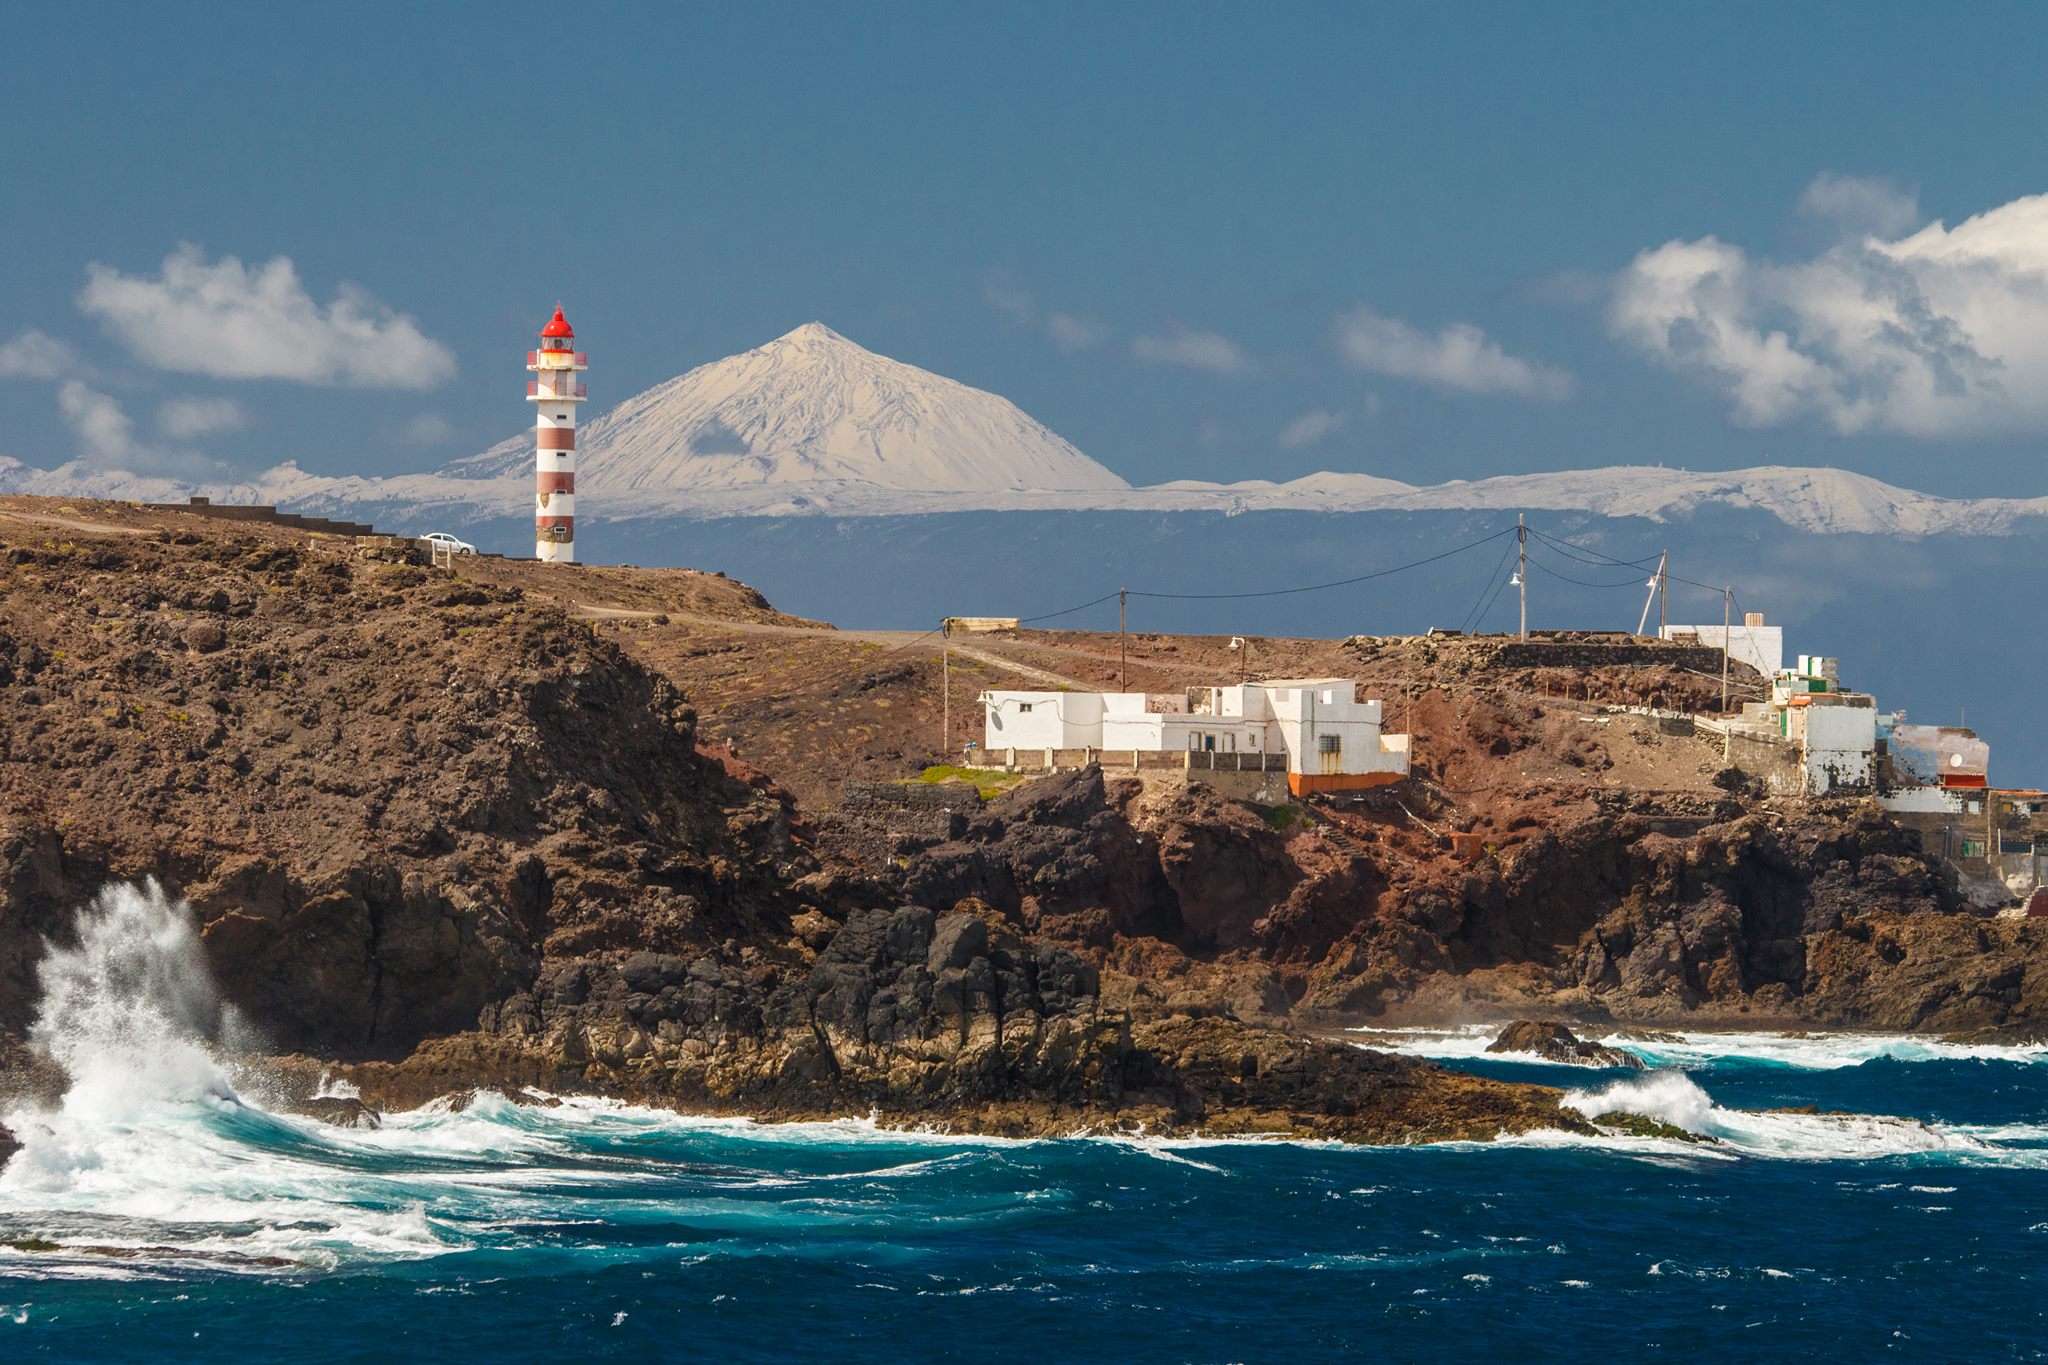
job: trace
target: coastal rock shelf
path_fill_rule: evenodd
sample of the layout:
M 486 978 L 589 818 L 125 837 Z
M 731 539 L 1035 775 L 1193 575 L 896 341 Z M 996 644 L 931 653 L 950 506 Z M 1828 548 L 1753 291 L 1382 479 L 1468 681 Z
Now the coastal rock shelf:
M 883 800 L 875 765 L 905 766 L 931 677 L 925 663 L 778 613 L 751 590 L 712 574 L 466 563 L 450 575 L 290 530 L 138 509 L 0 499 L 0 811 L 0 1063 L 18 1085 L 49 1088 L 48 1062 L 25 1045 L 46 944 L 71 941 L 77 913 L 104 884 L 152 877 L 190 905 L 207 965 L 250 1035 L 280 1055 L 298 1096 L 346 1123 L 479 1088 L 607 1095 L 702 1112 L 805 1119 L 853 1113 L 938 1129 L 1029 1135 L 1083 1131 L 1292 1134 L 1385 1143 L 1586 1126 L 1550 1089 L 1483 1079 L 1306 1035 L 1351 1022 L 1540 1017 L 1660 1024 L 2016 1030 L 2048 1020 L 2048 930 L 1972 914 L 1910 833 L 1856 802 L 1779 803 L 1717 784 L 1712 756 L 1652 720 L 1586 726 L 1580 703 L 1546 704 L 1542 661 L 1385 685 L 1426 750 L 1410 784 L 1356 805 L 1256 808 L 1210 790 L 1081 768 L 986 799 L 966 783 Z M 1666 705 L 1712 684 L 1665 667 L 1596 665 L 1574 685 L 1634 705 Z M 1313 670 L 1351 646 L 1296 640 L 1262 647 Z M 1557 1029 L 1532 1041 L 1558 1058 L 1616 1064 Z M 1065 669 L 1113 667 L 1049 636 Z M 869 737 L 837 747 L 809 715 Z M 320 1084 L 323 1073 L 359 1088 L 346 1103 Z

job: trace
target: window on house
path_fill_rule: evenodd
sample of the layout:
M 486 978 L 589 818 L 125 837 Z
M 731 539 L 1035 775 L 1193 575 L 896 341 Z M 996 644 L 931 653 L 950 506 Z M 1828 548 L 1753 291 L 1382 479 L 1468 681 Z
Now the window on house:
M 1341 736 L 1333 734 L 1325 734 L 1318 737 L 1318 753 L 1326 755 L 1341 753 Z
M 1965 858 L 1977 858 L 1985 856 L 1985 841 L 1968 839 L 1962 840 L 1961 856 Z
M 1030 713 L 1033 709 L 1033 703 L 1018 703 L 1018 710 L 1020 714 Z

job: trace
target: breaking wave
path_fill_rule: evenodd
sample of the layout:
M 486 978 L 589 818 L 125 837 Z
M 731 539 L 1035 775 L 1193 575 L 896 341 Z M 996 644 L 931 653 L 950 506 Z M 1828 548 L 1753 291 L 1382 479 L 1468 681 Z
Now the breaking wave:
M 1401 1200 L 1451 1177 L 1512 1188 L 1539 1148 L 1572 1146 L 1697 1166 L 1746 1157 L 1866 1164 L 1877 1157 L 1947 1168 L 1912 1187 L 1914 1200 L 1938 1199 L 1974 1166 L 2048 1165 L 2048 1129 L 2032 1109 L 2025 1124 L 1969 1126 L 1866 1114 L 1781 1113 L 1724 1107 L 1687 1075 L 1671 1070 L 1571 1092 L 1568 1105 L 1610 1125 L 1625 1111 L 1713 1142 L 1618 1135 L 1593 1139 L 1556 1133 L 1425 1149 L 1363 1150 L 1332 1143 L 1104 1135 L 1093 1139 L 1020 1141 L 887 1130 L 870 1118 L 787 1125 L 691 1116 L 593 1099 L 478 1093 L 386 1116 L 380 1129 L 342 1128 L 267 1107 L 264 1078 L 239 1058 L 250 1034 L 213 986 L 189 908 L 147 885 L 109 887 L 80 913 L 74 945 L 47 950 L 32 1041 L 67 1077 L 62 1098 L 0 1112 L 24 1146 L 0 1173 L 0 1283 L 86 1278 L 154 1279 L 239 1273 L 264 1278 L 411 1265 L 422 1276 L 504 1271 L 581 1276 L 610 1263 L 711 1264 L 756 1257 L 892 1265 L 935 1236 L 1018 1236 L 1137 1198 L 1169 1206 L 1244 1198 L 1247 1217 L 1306 1180 L 1335 1202 Z M 1335 1268 L 1352 1263 L 1338 1250 L 1275 1249 Z M 1365 1258 L 1390 1265 L 1422 1253 L 1403 1245 Z M 1484 1048 L 1476 1034 L 1443 1035 L 1462 1048 Z
M 2012 1145 L 2034 1139 L 2033 1129 L 1986 1127 L 1971 1131 L 1910 1118 L 1871 1114 L 1725 1109 L 1685 1073 L 1662 1070 L 1638 1079 L 1623 1080 L 1599 1089 L 1570 1091 L 1560 1103 L 1596 1121 L 1620 1115 L 1638 1115 L 1719 1145 L 1734 1155 L 1814 1161 L 1863 1161 L 1887 1157 L 1932 1155 L 2001 1164 L 2048 1165 L 2048 1150 Z
M 1977 1061 L 2027 1064 L 2048 1061 L 2048 1046 L 1950 1043 L 1934 1037 L 1897 1034 L 1615 1030 L 1602 1035 L 1574 1029 L 1584 1039 L 1631 1053 L 1652 1067 L 1710 1068 L 1738 1064 L 1824 1071 L 1845 1069 L 1880 1061 L 1912 1063 Z M 1361 1047 L 1442 1061 L 1480 1060 L 1554 1065 L 1534 1053 L 1490 1053 L 1486 1049 L 1499 1034 L 1501 1024 L 1437 1028 L 1355 1028 L 1348 1031 Z

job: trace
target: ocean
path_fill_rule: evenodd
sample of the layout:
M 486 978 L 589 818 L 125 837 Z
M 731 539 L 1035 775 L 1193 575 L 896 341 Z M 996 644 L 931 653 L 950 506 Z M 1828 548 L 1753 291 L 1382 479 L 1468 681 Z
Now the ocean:
M 135 893 L 71 954 L 53 954 L 37 1036 L 73 1078 L 62 1104 L 15 1103 L 4 1117 L 26 1146 L 0 1174 L 0 1244 L 0 1291 L 0 1359 L 565 1360 L 603 1353 L 667 1359 L 1319 1361 L 1440 1359 L 2029 1360 L 2048 1356 L 2048 1108 L 2043 1051 L 1885 1037 L 1694 1034 L 1656 1045 L 1618 1039 L 1653 1069 L 1603 1072 L 1486 1055 L 1481 1029 L 1357 1037 L 1491 1075 L 1563 1085 L 1589 1113 L 1622 1105 L 1714 1142 L 1538 1134 L 1502 1142 L 1375 1149 L 1316 1143 L 1098 1138 L 1011 1142 L 886 1132 L 863 1119 L 785 1126 L 691 1117 L 585 1099 L 483 1094 L 349 1130 L 274 1111 L 254 1073 L 195 1031 L 212 1009 L 175 915 Z

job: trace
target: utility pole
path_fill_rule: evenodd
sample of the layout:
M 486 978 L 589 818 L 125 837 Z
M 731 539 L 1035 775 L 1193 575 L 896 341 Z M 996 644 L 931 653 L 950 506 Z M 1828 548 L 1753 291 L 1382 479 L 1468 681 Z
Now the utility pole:
M 1658 602 L 1660 618 L 1660 639 L 1668 627 L 1667 609 L 1668 605 L 1668 548 L 1660 554 L 1660 561 L 1657 575 L 1658 591 Z
M 1644 634 L 1647 622 L 1647 614 L 1653 600 L 1658 601 L 1660 612 L 1660 638 L 1662 637 L 1666 623 L 1662 601 L 1668 550 L 1661 554 L 1657 569 L 1647 585 L 1648 591 L 1636 634 L 1640 637 Z
M 1127 654 L 1126 613 L 1128 589 L 1119 589 L 1119 691 L 1128 693 Z
M 1732 586 L 1724 586 L 1724 611 L 1723 656 L 1721 680 L 1721 713 L 1725 717 L 1728 711 L 1728 682 L 1730 634 L 1732 627 Z
M 1518 514 L 1518 566 L 1516 576 L 1520 597 L 1520 638 L 1525 641 L 1528 637 L 1527 614 L 1527 570 L 1525 514 Z
M 939 752 L 943 762 L 950 762 L 951 745 L 950 720 L 950 617 L 942 619 L 941 631 L 942 637 L 942 740 Z

